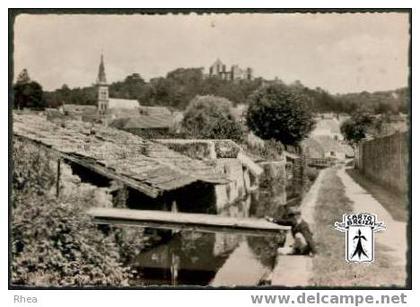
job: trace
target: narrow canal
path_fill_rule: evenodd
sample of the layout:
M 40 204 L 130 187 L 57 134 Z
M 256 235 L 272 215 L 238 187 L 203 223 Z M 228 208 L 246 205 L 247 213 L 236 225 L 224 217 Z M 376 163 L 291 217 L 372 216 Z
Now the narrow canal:
M 250 286 L 260 284 L 270 273 L 273 269 L 277 253 L 277 248 L 283 245 L 286 234 L 280 234 L 276 236 L 248 236 L 239 234 L 221 233 L 205 233 L 189 231 L 172 232 L 170 239 L 140 254 L 137 258 L 134 265 L 139 272 L 138 279 L 138 285 L 187 285 L 238 286 L 243 285 Z M 285 207 L 277 205 L 273 200 L 260 193 L 250 195 L 244 200 L 238 202 L 219 212 L 220 215 L 236 217 L 256 217 L 261 218 L 267 215 L 280 216 Z

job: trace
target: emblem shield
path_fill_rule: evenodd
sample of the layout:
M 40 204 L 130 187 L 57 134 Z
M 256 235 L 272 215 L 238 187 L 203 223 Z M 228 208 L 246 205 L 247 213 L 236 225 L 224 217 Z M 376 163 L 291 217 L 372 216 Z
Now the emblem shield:
M 347 262 L 354 262 L 358 263 L 367 262 L 374 262 L 374 232 L 385 230 L 385 226 L 383 222 L 378 222 L 375 214 L 363 213 L 357 214 L 344 214 L 343 217 L 342 222 L 336 222 L 334 227 L 338 230 L 345 233 L 345 258 Z
M 372 262 L 374 258 L 373 229 L 368 226 L 349 226 L 346 235 L 346 260 L 349 262 Z

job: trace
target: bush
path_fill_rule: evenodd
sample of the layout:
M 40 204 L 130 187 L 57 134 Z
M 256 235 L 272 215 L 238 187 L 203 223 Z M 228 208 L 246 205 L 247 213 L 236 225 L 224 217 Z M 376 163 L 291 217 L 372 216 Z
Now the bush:
M 193 143 L 182 144 L 184 143 L 168 143 L 164 145 L 168 147 L 168 148 L 187 156 L 194 159 L 203 160 L 208 159 L 210 155 L 210 151 L 209 144 L 204 142 L 198 142 L 200 141 Z
M 284 150 L 284 146 L 279 142 L 272 139 L 264 142 L 264 146 L 258 145 L 256 145 L 246 144 L 246 151 L 263 159 L 269 161 L 276 161 L 281 160 L 283 159 L 282 154 Z
M 344 137 L 351 145 L 355 145 L 367 137 L 367 134 L 370 127 L 372 127 L 375 122 L 374 117 L 368 112 L 364 110 L 358 110 L 352 114 L 351 118 L 344 121 L 340 127 L 340 130 Z
M 258 90 L 250 97 L 249 106 L 246 117 L 248 127 L 258 136 L 265 140 L 274 139 L 286 145 L 295 145 L 307 136 L 313 128 L 315 123 L 309 110 L 309 105 L 310 101 L 308 97 L 300 93 L 297 89 L 291 88 L 281 84 L 264 87 Z
M 55 180 L 54 171 L 49 163 L 45 162 L 53 158 L 47 151 L 40 152 L 37 146 L 29 141 L 25 142 L 15 139 L 13 142 L 13 169 L 12 188 L 16 193 L 16 191 L 28 193 L 33 193 L 38 195 L 42 195 L 46 193 L 48 189 L 52 186 Z
M 85 211 L 93 201 L 94 193 L 79 194 L 77 190 L 67 199 L 69 202 L 62 203 L 49 193 L 54 184 L 54 169 L 49 165 L 52 157 L 49 153 L 26 141 L 15 140 L 13 148 L 13 206 L 11 214 L 12 227 L 11 232 L 12 259 L 11 266 L 11 283 L 17 285 L 50 286 L 110 285 L 115 286 L 128 285 L 128 280 L 131 275 L 128 268 L 121 264 L 125 258 L 121 258 L 120 249 L 113 235 L 107 235 L 91 222 Z
M 122 266 L 118 248 L 112 237 L 106 236 L 92 224 L 89 217 L 76 204 L 58 204 L 54 198 L 32 197 L 20 197 L 12 214 L 12 283 L 21 285 L 52 286 L 110 285 L 119 286 L 128 285 L 129 269 Z
M 231 139 L 237 141 L 241 141 L 243 138 L 243 133 L 242 128 L 238 122 L 236 122 L 230 110 L 232 103 L 228 100 L 224 98 L 212 96 L 196 96 L 189 104 L 185 112 L 182 127 L 183 131 L 193 138 L 216 139 Z

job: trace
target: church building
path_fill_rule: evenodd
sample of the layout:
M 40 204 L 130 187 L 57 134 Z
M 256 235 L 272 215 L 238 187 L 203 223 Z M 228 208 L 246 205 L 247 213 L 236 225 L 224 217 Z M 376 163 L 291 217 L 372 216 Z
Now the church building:
M 105 69 L 104 65 L 103 56 L 101 53 L 101 58 L 100 62 L 98 75 L 97 82 L 97 88 L 98 92 L 97 101 L 97 105 L 98 115 L 102 115 L 106 114 L 109 107 L 109 90 L 108 85 L 106 79 Z
M 97 111 L 98 115 L 102 117 L 115 111 L 119 109 L 130 110 L 139 110 L 139 103 L 137 100 L 133 99 L 109 98 L 109 84 L 107 83 L 105 70 L 104 59 L 103 54 L 101 54 L 98 76 L 96 81 L 97 89 Z

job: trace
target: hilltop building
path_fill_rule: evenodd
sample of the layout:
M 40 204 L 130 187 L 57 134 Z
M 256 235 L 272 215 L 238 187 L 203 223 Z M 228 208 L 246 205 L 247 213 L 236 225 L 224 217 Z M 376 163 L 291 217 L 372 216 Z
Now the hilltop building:
M 236 80 L 252 80 L 253 78 L 253 69 L 249 67 L 243 69 L 237 65 L 232 65 L 230 70 L 227 70 L 227 66 L 223 63 L 222 63 L 220 59 L 217 59 L 214 64 L 210 66 L 209 71 L 209 77 L 216 77 L 225 80 L 233 81 Z

